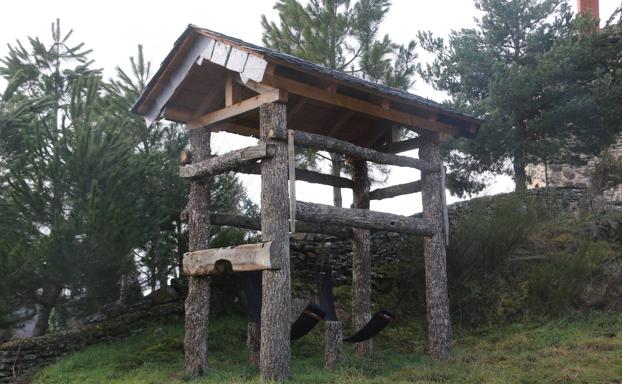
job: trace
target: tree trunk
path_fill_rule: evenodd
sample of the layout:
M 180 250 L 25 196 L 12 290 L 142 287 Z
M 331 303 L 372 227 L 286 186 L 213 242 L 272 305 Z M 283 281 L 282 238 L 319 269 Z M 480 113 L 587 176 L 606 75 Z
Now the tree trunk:
M 525 192 L 527 189 L 527 176 L 525 168 L 525 165 L 522 154 L 516 154 L 513 163 L 515 190 L 517 192 Z
M 249 362 L 251 366 L 255 368 L 259 368 L 260 354 L 260 332 L 258 324 L 254 322 L 249 322 L 247 326 L 247 346 L 249 350 Z
M 448 357 L 452 348 L 452 333 L 447 286 L 446 253 L 443 230 L 443 207 L 441 193 L 445 193 L 441 188 L 441 172 L 422 172 L 422 187 L 423 217 L 432 219 L 436 230 L 435 236 L 424 238 L 424 249 L 425 271 L 428 339 L 427 351 L 433 359 L 444 359 Z M 419 152 L 420 158 L 440 168 L 442 163 L 438 144 L 430 140 L 422 144 Z
M 209 304 L 210 300 L 210 276 L 204 276 L 189 277 L 188 286 L 188 295 L 185 302 L 185 337 L 184 341 L 186 372 L 193 376 L 200 376 L 207 372 Z M 194 251 L 208 248 L 210 232 L 210 220 L 209 216 L 210 198 L 210 178 L 191 181 L 188 207 L 189 250 Z M 211 133 L 208 128 L 190 130 L 190 143 L 193 155 L 193 161 L 198 162 L 205 160 L 210 157 L 210 137 Z
M 343 345 L 342 325 L 340 321 L 325 321 L 325 350 L 324 367 L 328 369 L 332 368 L 337 361 L 341 358 Z
M 32 336 L 35 337 L 46 335 L 48 329 L 50 314 L 56 303 L 61 292 L 62 288 L 56 286 L 45 288 L 44 289 L 37 305 L 37 318 L 33 330 Z
M 352 269 L 353 273 L 352 290 L 352 314 L 354 333 L 365 326 L 371 318 L 371 252 L 370 231 L 367 229 L 355 228 L 353 231 L 353 250 Z M 369 209 L 370 205 L 369 195 L 370 185 L 367 163 L 362 160 L 352 160 L 352 179 L 354 183 L 353 194 L 353 208 L 364 209 Z M 355 344 L 355 354 L 358 356 L 364 356 L 370 354 L 372 350 L 372 339 Z
M 272 241 L 273 250 L 282 257 L 282 269 L 262 271 L 262 302 L 260 335 L 260 374 L 262 382 L 273 381 L 281 382 L 290 376 L 290 316 L 291 296 L 288 219 L 289 214 L 288 203 L 288 174 L 287 143 L 272 139 L 270 134 L 271 130 L 277 137 L 282 134 L 286 134 L 286 105 L 274 103 L 260 106 L 260 136 L 263 143 L 274 144 L 275 152 L 273 159 L 264 159 L 261 164 L 261 224 L 263 241 Z
M 335 153 L 331 153 L 331 176 L 341 177 L 341 156 Z M 336 207 L 342 207 L 342 197 L 341 188 L 337 187 L 333 187 L 333 205 Z

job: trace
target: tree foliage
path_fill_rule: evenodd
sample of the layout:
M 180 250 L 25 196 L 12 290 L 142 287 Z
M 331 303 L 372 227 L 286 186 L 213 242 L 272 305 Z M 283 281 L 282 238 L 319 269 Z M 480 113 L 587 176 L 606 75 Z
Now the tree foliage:
M 486 171 L 513 175 L 517 189 L 525 189 L 528 179 L 524 168 L 531 163 L 580 163 L 589 155 L 595 155 L 606 145 L 612 143 L 616 133 L 620 131 L 619 108 L 621 100 L 619 96 L 620 79 L 613 67 L 616 55 L 620 53 L 620 44 L 608 41 L 606 33 L 595 32 L 595 21 L 588 16 L 574 17 L 566 0 L 476 0 L 475 5 L 482 15 L 476 24 L 476 28 L 453 31 L 446 42 L 428 32 L 419 32 L 421 45 L 436 56 L 434 61 L 421 71 L 422 76 L 440 90 L 447 91 L 451 96 L 451 105 L 486 119 L 476 140 L 458 140 L 450 142 L 446 149 L 446 157 L 455 171 L 453 175 L 459 192 L 474 191 L 481 187 L 474 177 Z

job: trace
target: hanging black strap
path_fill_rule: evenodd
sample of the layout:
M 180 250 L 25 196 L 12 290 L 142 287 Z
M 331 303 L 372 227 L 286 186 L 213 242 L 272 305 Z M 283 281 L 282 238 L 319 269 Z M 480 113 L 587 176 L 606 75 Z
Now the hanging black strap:
M 332 272 L 329 264 L 322 264 L 318 272 L 317 279 L 320 307 L 326 312 L 325 320 L 330 321 L 336 321 L 337 319 L 333 295 Z
M 252 271 L 248 272 L 241 272 L 240 275 L 243 289 L 247 302 L 251 316 L 252 321 L 259 325 L 261 324 L 262 289 L 262 276 L 261 271 Z
M 342 339 L 347 342 L 355 343 L 365 341 L 372 338 L 382 331 L 383 329 L 394 321 L 395 321 L 396 317 L 393 313 L 384 309 L 382 309 L 375 314 L 366 325 L 353 335 L 349 337 Z
M 310 332 L 317 323 L 325 318 L 325 312 L 317 305 L 310 302 L 294 323 L 292 324 L 290 332 L 290 337 L 291 341 L 293 341 L 304 336 L 305 335 Z

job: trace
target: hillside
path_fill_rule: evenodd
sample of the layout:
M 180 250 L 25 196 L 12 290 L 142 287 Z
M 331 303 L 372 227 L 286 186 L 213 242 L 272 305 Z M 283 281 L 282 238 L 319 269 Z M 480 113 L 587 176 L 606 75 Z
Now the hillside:
M 455 351 L 450 361 L 439 363 L 430 362 L 425 356 L 423 349 L 423 324 L 419 322 L 402 322 L 376 339 L 376 351 L 370 359 L 358 360 L 348 357 L 332 371 L 322 370 L 323 352 L 319 330 L 294 343 L 293 354 L 293 383 L 304 383 L 618 383 L 622 381 L 622 315 L 601 313 L 575 315 L 543 323 L 530 322 L 498 327 L 487 327 L 469 331 L 459 330 L 455 342 Z M 204 380 L 188 381 L 183 374 L 183 328 L 181 324 L 145 329 L 124 341 L 91 347 L 45 369 L 36 376 L 35 383 L 47 384 L 136 383 L 258 383 L 257 371 L 249 367 L 244 333 L 246 321 L 238 316 L 215 319 L 211 325 L 211 372 Z M 352 350 L 348 348 L 345 355 L 352 356 Z

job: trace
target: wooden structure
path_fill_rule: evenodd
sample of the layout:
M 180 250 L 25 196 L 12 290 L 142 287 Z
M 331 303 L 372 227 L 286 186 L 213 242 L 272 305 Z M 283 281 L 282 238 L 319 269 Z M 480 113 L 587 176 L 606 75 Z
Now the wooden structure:
M 209 277 L 223 260 L 230 262 L 234 271 L 263 270 L 262 304 L 258 363 L 262 380 L 282 380 L 289 376 L 290 357 L 289 322 L 290 296 L 289 231 L 313 232 L 353 238 L 353 321 L 356 328 L 370 319 L 370 231 L 383 230 L 425 236 L 425 258 L 430 354 L 437 358 L 447 357 L 451 347 L 451 331 L 446 284 L 445 249 L 447 223 L 444 219 L 444 173 L 438 145 L 448 135 L 474 137 L 481 121 L 415 95 L 376 84 L 287 55 L 190 25 L 181 36 L 133 109 L 135 113 L 144 115 L 148 124 L 160 118 L 185 123 L 190 133 L 192 162 L 180 168 L 180 175 L 191 180 L 189 207 L 190 252 L 185 256 L 184 270 L 190 277 L 190 291 L 186 304 L 186 368 L 190 374 L 203 374 L 207 368 L 207 328 L 209 309 Z M 257 220 L 224 213 L 209 213 L 209 178 L 227 170 L 261 175 L 261 219 Z M 353 166 L 352 179 L 294 168 L 294 144 L 344 156 Z M 353 208 L 347 209 L 295 200 L 295 179 L 354 190 Z M 254 247 L 247 246 L 224 250 L 210 250 L 207 243 L 210 225 L 227 225 L 261 230 L 263 243 Z M 369 190 L 368 161 L 421 170 L 421 180 L 397 186 Z M 423 217 L 417 218 L 370 211 L 370 200 L 387 198 L 421 191 L 423 198 Z M 209 154 L 210 133 L 224 131 L 257 138 L 260 142 L 255 146 L 214 157 Z M 403 129 L 413 131 L 417 136 L 403 141 L 396 133 Z M 420 159 L 396 154 L 416 148 L 420 149 Z M 361 343 L 356 352 L 362 355 L 370 352 L 372 343 Z M 334 322 L 329 329 L 330 335 L 339 335 Z M 327 366 L 332 365 L 336 357 L 329 356 Z

